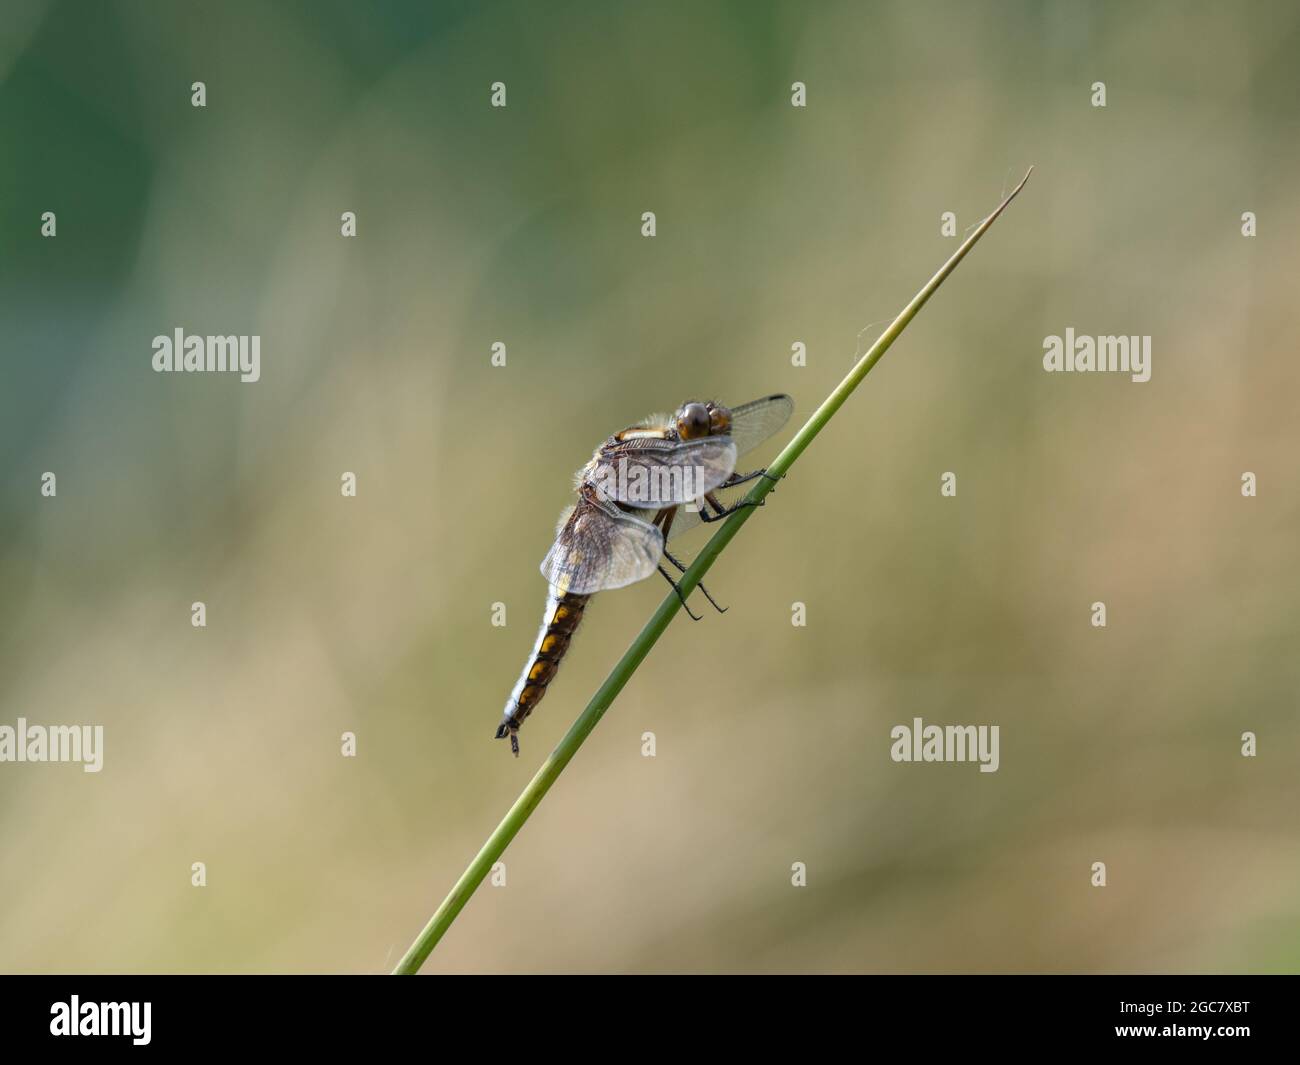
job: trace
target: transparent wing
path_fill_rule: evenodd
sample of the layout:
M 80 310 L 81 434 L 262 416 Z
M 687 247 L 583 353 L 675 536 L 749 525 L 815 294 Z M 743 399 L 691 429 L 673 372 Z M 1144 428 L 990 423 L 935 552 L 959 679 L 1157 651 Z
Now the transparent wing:
M 587 477 L 604 497 L 639 508 L 652 509 L 684 503 L 716 489 L 734 472 L 737 458 L 736 446 L 731 436 L 712 436 L 689 441 L 672 441 L 654 438 L 635 438 L 612 442 L 603 447 Z
M 699 510 L 694 503 L 678 507 L 669 531 L 668 540 L 671 541 L 702 524 Z
M 686 503 L 718 488 L 735 471 L 737 458 L 779 431 L 793 412 L 794 402 L 788 395 L 777 394 L 731 408 L 732 422 L 729 433 L 690 441 L 678 441 L 652 436 L 612 440 L 601 448 L 586 476 L 605 498 L 648 510 Z
M 789 395 L 777 394 L 753 401 L 732 409 L 733 420 L 731 434 L 739 456 L 751 451 L 780 430 L 793 413 L 794 401 Z M 668 540 L 673 541 L 683 534 L 699 526 L 702 522 L 698 508 L 695 503 L 678 507 L 669 531 Z
M 612 504 L 583 497 L 563 521 L 554 543 L 541 564 L 541 573 L 559 593 L 592 594 L 599 591 L 620 588 L 644 579 L 655 572 L 662 554 L 663 539 L 659 530 L 635 515 L 622 511 Z
M 677 507 L 667 538 L 669 542 L 675 541 L 678 537 L 698 527 L 703 522 L 700 513 L 700 501 L 693 501 Z M 658 510 L 651 509 L 637 512 L 646 522 L 652 521 L 658 515 Z
M 794 409 L 794 401 L 789 395 L 777 394 L 753 401 L 731 409 L 733 421 L 729 434 L 736 445 L 738 456 L 745 454 L 779 431 L 789 419 Z
M 681 443 L 657 438 L 633 438 L 604 447 L 594 469 L 609 487 L 605 494 L 640 509 L 638 514 L 647 524 L 665 506 L 678 506 L 668 537 L 670 541 L 702 524 L 695 500 L 718 487 L 734 472 L 738 457 L 754 449 L 781 429 L 793 413 L 794 401 L 788 394 L 774 394 L 733 408 L 730 434 Z M 687 490 L 685 484 L 678 490 L 661 491 L 656 495 L 638 495 L 619 487 L 618 461 L 626 458 L 624 481 L 631 482 L 635 469 L 698 466 L 708 474 L 696 479 L 707 486 L 697 493 Z M 719 447 L 730 440 L 735 456 Z M 717 477 L 725 469 L 725 475 Z

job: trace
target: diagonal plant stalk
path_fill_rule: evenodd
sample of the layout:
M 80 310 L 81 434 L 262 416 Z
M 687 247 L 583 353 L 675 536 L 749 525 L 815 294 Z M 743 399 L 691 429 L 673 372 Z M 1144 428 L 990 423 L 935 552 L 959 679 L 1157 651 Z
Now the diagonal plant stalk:
M 518 798 L 395 968 L 394 974 L 416 974 L 469 899 L 668 626 L 681 607 L 682 599 L 694 590 L 724 548 L 755 511 L 756 506 L 744 506 L 730 515 L 678 581 L 682 596 L 669 593 L 571 727 Z M 782 478 L 952 271 L 1022 189 L 1032 173 L 1032 166 L 1019 184 L 974 231 L 916 295 L 766 469 L 773 479 Z M 759 504 L 777 482 L 759 477 L 745 499 L 750 503 Z

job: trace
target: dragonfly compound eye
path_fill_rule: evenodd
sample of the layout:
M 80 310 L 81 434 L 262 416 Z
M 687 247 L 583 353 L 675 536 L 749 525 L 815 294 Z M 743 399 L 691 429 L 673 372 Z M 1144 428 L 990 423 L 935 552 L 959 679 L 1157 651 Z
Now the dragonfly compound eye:
M 680 411 L 676 421 L 677 430 L 680 438 L 685 439 L 692 439 L 708 435 L 710 428 L 710 417 L 708 409 L 702 403 L 687 403 Z

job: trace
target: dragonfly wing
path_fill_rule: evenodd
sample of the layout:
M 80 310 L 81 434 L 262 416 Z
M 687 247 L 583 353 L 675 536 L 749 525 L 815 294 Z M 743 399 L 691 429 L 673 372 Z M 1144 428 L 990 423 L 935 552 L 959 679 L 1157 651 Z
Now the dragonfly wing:
M 595 502 L 584 497 L 563 521 L 555 541 L 541 565 L 541 573 L 559 593 L 589 594 L 623 587 L 646 578 L 655 572 L 662 555 L 663 539 L 659 530 L 640 518 L 606 502 Z
M 702 495 L 719 487 L 734 472 L 738 457 L 756 448 L 782 428 L 793 413 L 794 401 L 788 394 L 774 394 L 731 408 L 732 422 L 728 434 L 680 443 L 658 437 L 636 438 L 612 442 L 602 449 L 592 467 L 604 492 L 611 498 L 642 509 L 640 515 L 648 523 L 664 507 L 678 505 L 668 539 L 673 540 L 701 524 L 699 508 L 682 505 L 702 503 Z M 673 467 L 701 471 L 692 489 L 702 486 L 698 491 L 688 491 L 684 481 L 679 490 L 663 490 L 661 475 L 658 493 L 630 491 L 638 470 L 668 470 L 671 479 Z M 660 417 L 645 423 L 650 428 L 666 420 Z M 624 477 L 619 477 L 619 462 L 625 458 Z
M 737 447 L 730 436 L 722 435 L 681 442 L 652 438 L 634 438 L 610 443 L 597 455 L 588 477 L 604 497 L 642 509 L 655 509 L 688 502 L 716 489 L 734 473 L 737 457 Z
M 738 455 L 743 455 L 752 450 L 781 429 L 793 413 L 794 401 L 789 395 L 777 394 L 731 408 L 732 422 L 729 433 L 736 446 Z
M 702 522 L 700 514 L 700 509 L 692 504 L 691 506 L 682 506 L 678 508 L 669 531 L 668 540 L 674 540 L 679 536 L 699 526 Z
M 793 412 L 795 401 L 788 395 L 778 394 L 750 402 L 732 409 L 733 419 L 730 434 L 739 456 L 751 451 L 782 428 Z M 677 508 L 667 539 L 671 541 L 702 524 L 699 508 L 705 504 L 701 498 Z M 647 521 L 655 515 L 653 511 L 647 515 Z

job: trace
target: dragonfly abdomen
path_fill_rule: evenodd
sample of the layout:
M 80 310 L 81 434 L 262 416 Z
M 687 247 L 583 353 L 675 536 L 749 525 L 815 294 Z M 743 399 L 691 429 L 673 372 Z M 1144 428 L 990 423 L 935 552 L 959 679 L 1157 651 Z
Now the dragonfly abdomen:
M 582 619 L 589 596 L 567 593 L 556 596 L 553 591 L 547 601 L 546 609 L 535 647 L 507 703 L 503 719 L 496 732 L 496 738 L 510 737 L 513 752 L 518 755 L 517 731 L 544 696 L 569 646 L 572 636 Z

